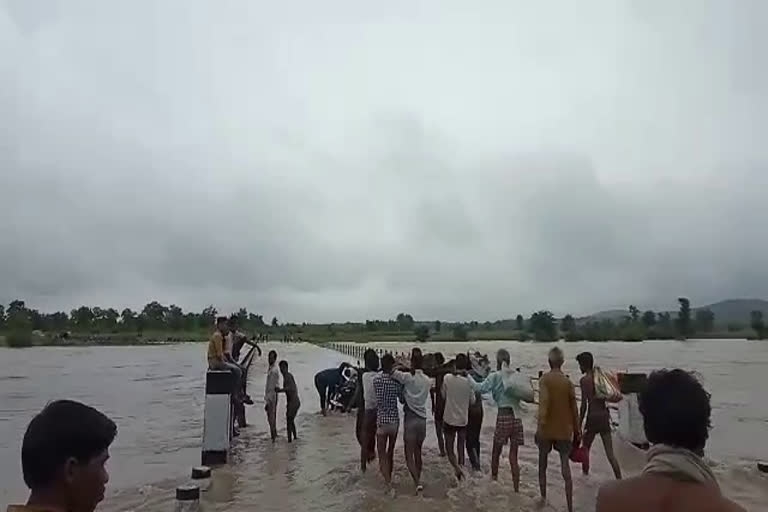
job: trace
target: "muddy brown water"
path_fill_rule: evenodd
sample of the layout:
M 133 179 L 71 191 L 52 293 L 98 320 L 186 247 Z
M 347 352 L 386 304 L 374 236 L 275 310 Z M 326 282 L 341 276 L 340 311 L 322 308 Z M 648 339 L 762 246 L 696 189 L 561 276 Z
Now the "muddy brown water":
M 171 512 L 174 487 L 186 481 L 192 466 L 199 462 L 203 403 L 204 343 L 138 347 L 89 347 L 0 349 L 0 505 L 23 500 L 27 494 L 20 476 L 20 443 L 26 423 L 47 401 L 64 397 L 80 400 L 102 409 L 118 423 L 119 433 L 111 453 L 109 491 L 101 510 Z M 354 416 L 338 414 L 322 417 L 313 383 L 313 373 L 351 359 L 336 352 L 309 345 L 272 343 L 263 348 L 274 349 L 289 362 L 301 391 L 302 407 L 297 423 L 300 441 L 289 445 L 283 436 L 275 445 L 269 442 L 262 405 L 265 359 L 258 359 L 251 371 L 249 389 L 257 404 L 247 410 L 251 424 L 234 445 L 232 464 L 215 471 L 210 490 L 203 495 L 204 510 L 315 511 L 343 512 L 352 510 L 449 511 L 537 510 L 536 452 L 533 445 L 534 406 L 525 413 L 526 446 L 521 448 L 522 490 L 517 496 L 512 490 L 509 470 L 503 470 L 497 483 L 488 480 L 489 455 L 496 410 L 487 402 L 482 438 L 483 474 L 473 475 L 459 485 L 453 480 L 447 460 L 438 457 L 433 427 L 430 422 L 425 450 L 424 497 L 415 497 L 400 445 L 396 452 L 394 484 L 398 495 L 393 499 L 386 494 L 376 468 L 362 476 L 358 469 L 358 448 L 354 435 Z M 580 351 L 591 350 L 602 367 L 640 372 L 661 367 L 681 367 L 698 371 L 712 396 L 714 424 L 707 452 L 726 494 L 750 510 L 768 510 L 768 476 L 756 471 L 757 460 L 768 460 L 768 395 L 764 389 L 768 367 L 768 342 L 716 341 L 620 343 L 564 343 L 568 361 L 565 372 L 576 378 L 578 369 L 573 357 Z M 474 343 L 428 343 L 424 349 L 450 355 L 469 349 L 491 354 L 501 346 L 511 350 L 514 363 L 532 376 L 545 366 L 549 345 L 511 342 L 478 342 Z M 593 473 L 585 478 L 574 466 L 576 510 L 594 510 L 594 499 L 601 483 L 612 477 L 598 440 L 593 449 Z M 617 439 L 617 452 L 626 475 L 638 472 L 643 465 L 643 453 Z M 565 510 L 558 464 L 552 458 L 549 474 L 550 502 L 544 510 Z M 407 351 L 412 345 L 407 342 L 377 345 L 393 351 Z M 284 430 L 282 402 L 278 425 Z

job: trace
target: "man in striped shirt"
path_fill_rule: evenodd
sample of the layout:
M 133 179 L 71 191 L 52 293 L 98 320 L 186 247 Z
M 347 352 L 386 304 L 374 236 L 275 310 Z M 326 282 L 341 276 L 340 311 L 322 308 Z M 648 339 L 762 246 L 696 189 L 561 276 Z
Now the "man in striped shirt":
M 394 358 L 391 354 L 385 354 L 381 360 L 382 372 L 372 381 L 376 398 L 377 412 L 377 448 L 379 459 L 380 470 L 388 487 L 391 485 L 394 452 L 399 426 L 398 400 L 402 392 L 402 385 L 392 377 Z

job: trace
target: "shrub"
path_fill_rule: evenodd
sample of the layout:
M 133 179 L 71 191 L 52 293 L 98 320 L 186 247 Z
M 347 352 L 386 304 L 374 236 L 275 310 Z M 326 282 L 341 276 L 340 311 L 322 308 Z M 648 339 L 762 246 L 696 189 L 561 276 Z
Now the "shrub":
M 10 347 L 15 348 L 19 348 L 28 347 L 32 346 L 32 335 L 31 331 L 13 331 L 7 334 L 6 339 L 6 344 Z

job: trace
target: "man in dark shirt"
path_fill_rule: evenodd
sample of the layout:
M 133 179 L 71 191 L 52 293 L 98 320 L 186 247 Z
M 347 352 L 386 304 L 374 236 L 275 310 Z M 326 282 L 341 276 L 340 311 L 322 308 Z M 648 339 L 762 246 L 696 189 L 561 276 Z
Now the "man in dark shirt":
M 333 395 L 337 387 L 341 383 L 342 377 L 342 373 L 347 367 L 351 367 L 350 363 L 343 362 L 339 367 L 326 369 L 319 372 L 315 375 L 314 382 L 320 399 L 321 411 L 323 415 L 327 415 L 327 409 L 328 401 Z

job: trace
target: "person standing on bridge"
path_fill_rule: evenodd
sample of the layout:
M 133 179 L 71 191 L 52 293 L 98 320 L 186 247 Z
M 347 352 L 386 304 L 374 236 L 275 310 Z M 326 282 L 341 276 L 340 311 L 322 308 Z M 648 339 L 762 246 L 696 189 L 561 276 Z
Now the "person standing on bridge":
M 273 444 L 277 438 L 276 414 L 278 403 L 278 395 L 280 374 L 277 363 L 277 351 L 271 350 L 268 355 L 268 363 L 269 365 L 266 378 L 265 393 L 265 408 L 267 419 L 270 429 L 270 433 Z
M 573 485 L 569 457 L 573 445 L 578 444 L 581 433 L 574 388 L 573 384 L 562 371 L 564 360 L 563 351 L 557 346 L 549 350 L 548 359 L 551 370 L 539 379 L 539 398 L 538 427 L 536 435 L 536 443 L 539 449 L 539 480 L 542 502 L 546 502 L 547 492 L 547 473 L 548 457 L 554 447 L 560 458 L 562 475 L 564 479 L 568 512 L 573 512 Z
M 430 378 L 423 373 L 423 356 L 420 348 L 413 348 L 411 353 L 410 366 L 410 372 L 392 371 L 392 378 L 402 384 L 404 403 L 403 437 L 405 452 L 406 463 L 415 485 L 417 494 L 422 491 L 421 476 L 423 466 L 422 457 L 422 448 L 426 435 L 427 402 L 431 386 Z
M 379 459 L 380 470 L 390 493 L 394 495 L 394 490 L 391 486 L 394 453 L 399 427 L 399 421 L 398 401 L 402 391 L 402 385 L 392 377 L 394 362 L 394 357 L 388 353 L 381 358 L 381 372 L 374 378 L 373 383 L 377 407 L 377 448 Z
M 601 437 L 605 452 L 616 479 L 622 479 L 621 470 L 613 448 L 611 422 L 610 414 L 605 400 L 596 397 L 594 381 L 594 359 L 592 353 L 584 352 L 578 355 L 576 359 L 584 376 L 580 379 L 581 396 L 580 423 L 584 425 L 584 434 L 582 442 L 588 454 L 597 434 Z M 582 463 L 583 474 L 588 475 L 590 468 L 589 456 Z
M 288 365 L 287 361 L 283 360 L 279 364 L 279 368 L 283 378 L 283 388 L 279 391 L 286 394 L 286 415 L 287 439 L 289 443 L 294 439 L 298 439 L 295 423 L 295 419 L 298 413 L 300 406 L 300 401 L 297 386 L 293 374 L 288 371 Z
M 475 400 L 475 393 L 466 374 L 469 369 L 469 359 L 465 354 L 459 353 L 455 359 L 455 366 L 458 374 L 448 374 L 444 376 L 441 393 L 445 402 L 443 420 L 443 427 L 447 456 L 458 480 L 462 480 L 464 476 L 461 466 L 464 466 L 465 456 L 466 431 L 469 409 Z
M 496 356 L 497 364 L 497 371 L 490 373 L 482 383 L 477 383 L 473 380 L 470 380 L 475 391 L 485 394 L 490 393 L 498 408 L 497 418 L 494 432 L 491 462 L 491 476 L 493 480 L 497 479 L 501 455 L 506 444 L 510 442 L 509 460 L 515 492 L 519 492 L 520 474 L 520 468 L 518 460 L 518 453 L 519 447 L 524 445 L 524 432 L 521 418 L 520 400 L 516 395 L 505 389 L 504 380 L 506 375 L 513 371 L 510 367 L 510 353 L 504 349 L 499 349 Z

